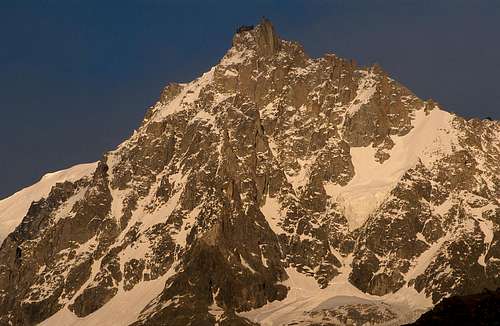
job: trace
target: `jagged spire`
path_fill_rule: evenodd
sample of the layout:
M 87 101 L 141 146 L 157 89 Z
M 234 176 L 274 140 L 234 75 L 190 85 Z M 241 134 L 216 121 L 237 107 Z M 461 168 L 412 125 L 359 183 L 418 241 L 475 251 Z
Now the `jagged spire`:
M 281 43 L 279 38 L 270 20 L 264 17 L 263 17 L 261 21 L 257 26 L 249 25 L 243 25 L 238 28 L 233 39 L 233 46 L 239 43 L 246 43 L 250 42 L 255 44 L 258 55 L 265 56 L 271 56 L 278 52 L 279 52 Z
M 263 17 L 260 24 L 256 28 L 256 38 L 258 49 L 263 55 L 268 56 L 272 55 L 280 51 L 280 41 L 270 20 L 264 17 Z

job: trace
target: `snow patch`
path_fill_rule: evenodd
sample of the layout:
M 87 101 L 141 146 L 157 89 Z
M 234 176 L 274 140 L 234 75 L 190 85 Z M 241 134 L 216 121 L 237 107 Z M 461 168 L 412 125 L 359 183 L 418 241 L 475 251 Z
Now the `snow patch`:
M 218 321 L 219 322 L 224 314 L 224 309 L 218 306 L 214 299 L 214 301 L 213 304 L 208 307 L 208 313 L 215 317 L 216 325 L 219 325 Z
M 254 274 L 258 273 L 248 264 L 248 263 L 244 258 L 244 257 L 240 255 L 240 258 L 242 266 L 249 270 Z
M 301 168 L 293 174 L 287 172 L 286 176 L 288 181 L 292 186 L 297 195 L 306 185 L 309 179 L 310 170 L 314 162 L 314 158 L 310 158 L 306 160 L 300 159 L 298 157 L 297 161 Z
M 249 59 L 253 56 L 255 52 L 251 49 L 238 49 L 232 46 L 222 59 L 219 64 L 219 66 L 224 67 L 238 65 L 243 63 Z M 249 39 L 253 39 L 250 33 L 245 33 L 245 38 Z
M 483 266 L 486 267 L 486 265 L 485 258 L 491 246 L 493 239 L 494 234 L 493 233 L 493 228 L 494 226 L 492 221 L 488 220 L 481 219 L 477 219 L 480 228 L 483 233 L 484 237 L 485 251 L 480 255 L 478 259 L 478 263 Z
M 376 84 L 375 75 L 372 71 L 366 72 L 368 71 L 360 71 L 364 75 L 360 80 L 357 91 L 356 97 L 352 100 L 347 109 L 347 116 L 353 116 L 357 112 L 358 112 L 362 105 L 364 105 L 368 103 L 375 93 L 376 89 Z
M 261 211 L 265 217 L 269 225 L 275 234 L 285 233 L 279 224 L 281 221 L 281 206 L 278 198 L 274 197 L 270 197 L 269 194 L 266 198 L 265 204 L 260 208 Z
M 447 234 L 435 242 L 415 260 L 410 268 L 410 270 L 406 273 L 405 278 L 406 282 L 416 278 L 425 272 L 427 268 L 431 263 L 437 256 L 442 247 L 446 241 L 450 239 L 450 235 Z

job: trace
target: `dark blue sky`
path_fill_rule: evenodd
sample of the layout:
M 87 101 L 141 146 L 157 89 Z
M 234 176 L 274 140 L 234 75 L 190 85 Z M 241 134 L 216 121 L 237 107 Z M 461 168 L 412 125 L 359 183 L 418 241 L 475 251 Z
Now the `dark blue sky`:
M 61 169 L 77 163 L 93 161 L 125 139 L 139 123 L 147 107 L 154 103 L 164 85 L 171 81 L 189 81 L 216 63 L 229 47 L 234 30 L 241 24 L 255 24 L 263 15 L 270 18 L 281 37 L 300 41 L 311 56 L 319 56 L 328 51 L 353 59 L 364 65 L 379 62 L 384 69 L 423 98 L 433 98 L 449 110 L 467 116 L 499 118 L 500 104 L 500 1 L 423 1 L 373 1 L 321 0 L 245 1 L 178 0 L 174 1 L 71 1 L 14 1 L 0 0 L 0 198 L 34 182 L 46 172 Z

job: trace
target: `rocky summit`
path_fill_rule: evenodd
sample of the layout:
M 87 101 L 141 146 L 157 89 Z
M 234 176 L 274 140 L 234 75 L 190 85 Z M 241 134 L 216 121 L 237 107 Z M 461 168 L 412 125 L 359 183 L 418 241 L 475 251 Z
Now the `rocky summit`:
M 241 26 L 233 36 L 232 45 L 218 64 L 193 82 L 168 84 L 131 137 L 94 164 L 66 171 L 67 178 L 50 178 L 0 202 L 0 220 L 10 220 L 0 250 L 0 325 L 364 325 L 398 325 L 412 322 L 444 298 L 496 289 L 500 284 L 500 121 L 465 119 L 444 110 L 434 101 L 420 99 L 376 65 L 365 67 L 332 54 L 310 59 L 300 44 L 281 39 L 270 22 L 265 19 L 256 26 Z M 25 209 L 11 209 L 26 197 Z

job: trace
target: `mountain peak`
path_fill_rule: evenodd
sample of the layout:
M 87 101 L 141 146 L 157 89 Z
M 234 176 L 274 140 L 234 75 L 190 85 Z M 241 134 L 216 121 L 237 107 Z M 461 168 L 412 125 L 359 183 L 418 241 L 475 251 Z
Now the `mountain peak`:
M 254 27 L 253 25 L 243 25 L 238 28 L 236 33 L 233 38 L 233 47 L 240 45 L 255 47 L 255 49 L 258 55 L 267 57 L 279 52 L 280 48 L 281 42 L 275 30 L 273 25 L 269 19 L 263 17 L 258 25 Z
M 0 245 L 0 325 L 10 325 L 228 325 L 287 324 L 314 325 L 332 319 L 375 324 L 403 324 L 444 297 L 500 286 L 500 244 L 498 240 L 500 124 L 488 121 L 467 121 L 439 109 L 432 101 L 424 101 L 382 71 L 379 66 L 359 67 L 352 61 L 332 55 L 310 59 L 298 43 L 279 39 L 270 21 L 264 18 L 257 26 L 241 26 L 234 36 L 233 45 L 218 64 L 192 82 L 168 85 L 135 133 L 91 168 L 95 173 L 55 185 L 45 198 L 33 203 L 17 228 Z M 11 200 L 0 209 L 0 220 L 8 214 Z

